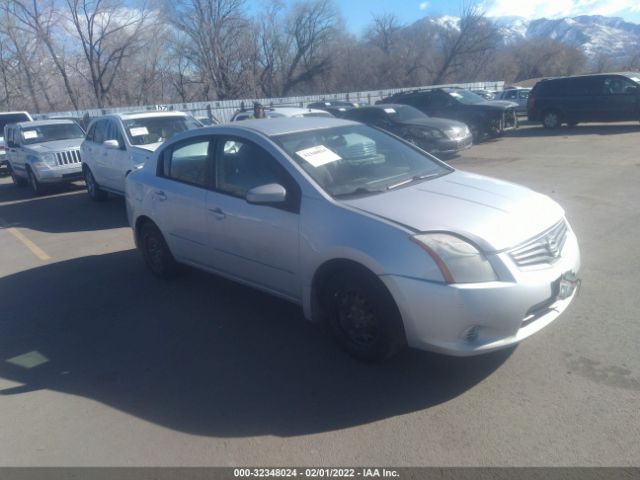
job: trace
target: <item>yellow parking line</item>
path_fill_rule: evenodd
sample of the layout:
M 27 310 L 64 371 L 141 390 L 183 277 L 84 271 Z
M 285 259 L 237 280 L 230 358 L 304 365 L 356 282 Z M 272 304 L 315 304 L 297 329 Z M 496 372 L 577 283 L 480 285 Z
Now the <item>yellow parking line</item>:
M 16 238 L 24 245 L 37 257 L 41 260 L 45 261 L 50 259 L 51 257 L 33 242 L 29 239 L 23 234 L 15 228 L 9 226 L 6 230 L 10 233 Z

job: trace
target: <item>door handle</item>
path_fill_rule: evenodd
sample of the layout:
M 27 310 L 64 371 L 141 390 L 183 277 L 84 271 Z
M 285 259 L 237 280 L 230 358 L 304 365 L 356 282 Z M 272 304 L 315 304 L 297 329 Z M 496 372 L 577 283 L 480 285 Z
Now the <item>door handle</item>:
M 210 208 L 209 211 L 214 214 L 215 218 L 219 220 L 226 218 L 226 215 L 221 208 L 217 207 L 215 208 Z
M 167 200 L 167 198 L 166 194 L 162 191 L 155 191 L 154 194 L 159 201 L 163 201 Z

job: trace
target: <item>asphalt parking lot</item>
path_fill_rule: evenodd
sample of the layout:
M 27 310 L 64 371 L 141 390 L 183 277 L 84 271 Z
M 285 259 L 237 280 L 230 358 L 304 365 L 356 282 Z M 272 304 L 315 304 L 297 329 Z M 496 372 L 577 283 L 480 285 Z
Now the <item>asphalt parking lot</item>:
M 580 242 L 583 260 L 581 292 L 564 316 L 513 350 L 461 360 L 412 350 L 383 365 L 364 365 L 343 354 L 319 326 L 304 322 L 299 307 L 210 275 L 192 271 L 168 283 L 151 277 L 134 247 L 122 198 L 93 204 L 80 184 L 35 199 L 27 189 L 17 189 L 8 178 L 0 178 L 0 465 L 129 465 L 248 465 L 535 466 L 539 465 L 628 466 L 640 463 L 640 296 L 636 290 L 640 279 L 640 125 L 636 123 L 582 126 L 551 132 L 526 126 L 499 140 L 477 145 L 449 163 L 458 168 L 521 183 L 553 197 L 563 206 Z

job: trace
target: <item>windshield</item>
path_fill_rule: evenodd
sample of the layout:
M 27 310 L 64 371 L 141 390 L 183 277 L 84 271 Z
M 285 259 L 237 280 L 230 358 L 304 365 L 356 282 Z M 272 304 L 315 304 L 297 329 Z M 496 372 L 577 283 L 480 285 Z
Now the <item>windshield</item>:
M 273 139 L 320 185 L 332 196 L 341 196 L 379 193 L 411 183 L 446 174 L 452 170 L 429 156 L 383 132 L 363 125 L 351 125 L 334 128 L 308 131 L 277 136 Z
M 173 116 L 149 117 L 128 120 L 124 120 L 125 131 L 132 145 L 147 145 L 164 141 L 176 134 L 185 131 L 201 127 L 201 124 L 192 117 L 183 115 L 177 115 Z
M 26 145 L 31 144 L 55 141 L 60 140 L 80 138 L 84 138 L 84 132 L 78 124 L 74 123 L 56 124 L 42 125 L 31 127 L 24 127 L 21 129 L 22 143 Z
M 427 118 L 427 115 L 415 108 L 410 106 L 391 106 L 387 107 L 384 107 L 384 112 L 388 114 L 389 118 L 394 121 L 403 122 L 419 119 Z
M 445 92 L 461 103 L 468 105 L 478 104 L 481 103 L 485 103 L 486 99 L 470 91 L 462 89 L 449 89 Z

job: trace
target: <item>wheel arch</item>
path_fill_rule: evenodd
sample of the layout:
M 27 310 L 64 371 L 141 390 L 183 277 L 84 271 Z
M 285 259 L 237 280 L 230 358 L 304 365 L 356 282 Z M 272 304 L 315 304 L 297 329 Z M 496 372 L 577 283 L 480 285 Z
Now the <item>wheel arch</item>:
M 358 261 L 346 258 L 333 258 L 322 263 L 315 271 L 312 278 L 309 302 L 310 314 L 310 320 L 314 322 L 321 322 L 324 318 L 324 313 L 321 298 L 323 288 L 328 279 L 338 272 L 345 271 L 358 272 L 359 274 L 366 275 L 372 278 L 382 286 L 388 294 L 390 298 L 398 308 L 397 304 L 394 297 L 387 287 L 373 270 Z

